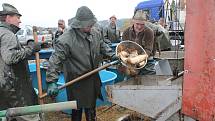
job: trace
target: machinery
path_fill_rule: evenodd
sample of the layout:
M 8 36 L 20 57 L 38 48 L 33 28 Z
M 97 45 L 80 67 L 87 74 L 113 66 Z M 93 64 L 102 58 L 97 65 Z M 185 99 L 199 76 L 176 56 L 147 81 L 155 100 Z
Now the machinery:
M 109 98 L 111 102 L 126 108 L 133 110 L 150 118 L 157 121 L 182 121 L 180 120 L 189 121 L 215 121 L 215 40 L 215 0 L 188 0 L 186 3 L 186 17 L 185 40 L 184 71 L 180 72 L 175 75 L 169 75 L 141 76 L 129 79 L 126 81 L 120 82 L 114 85 L 107 86 L 107 90 Z M 0 111 L 1 116 L 5 116 L 7 111 Z M 41 110 L 37 110 L 34 112 L 41 112 Z M 107 65 L 106 67 L 112 65 Z
M 177 121 L 183 120 L 186 121 L 215 121 L 215 52 L 215 33 L 214 35 L 215 29 L 214 25 L 215 23 L 215 1 L 213 0 L 201 1 L 203 0 L 188 0 L 186 3 L 186 17 L 185 40 L 184 72 L 182 72 L 174 76 L 161 76 L 157 75 L 153 76 L 142 76 L 130 79 L 124 82 L 117 83 L 117 84 L 108 86 L 107 88 L 110 101 L 116 104 L 127 108 L 149 117 L 153 120 L 160 121 L 170 120 Z

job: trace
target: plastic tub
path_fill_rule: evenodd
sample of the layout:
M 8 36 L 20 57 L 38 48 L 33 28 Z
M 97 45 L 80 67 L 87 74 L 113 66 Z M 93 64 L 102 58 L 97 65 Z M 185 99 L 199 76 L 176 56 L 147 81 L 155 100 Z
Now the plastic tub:
M 120 72 L 120 70 L 119 72 L 116 66 L 111 66 L 107 68 L 107 70 L 115 73 L 116 75 L 117 73 L 117 77 L 114 82 L 115 83 L 116 83 L 120 82 L 124 80 L 125 74 Z
M 104 100 L 105 101 L 102 101 L 98 99 L 96 103 L 96 106 L 108 105 L 112 104 L 107 100 L 107 96 L 105 88 L 106 85 L 113 84 L 115 80 L 117 77 L 118 76 L 114 73 L 110 71 L 102 70 L 103 71 L 99 71 L 99 74 L 102 82 L 102 86 L 101 90 Z M 68 101 L 66 89 L 62 89 L 64 90 L 61 90 L 56 98 L 57 103 L 58 102 L 61 102 Z M 59 77 L 58 83 L 56 83 L 60 86 L 65 84 L 64 75 L 61 73 Z M 73 113 L 71 111 L 71 110 L 66 110 L 62 112 L 69 114 Z

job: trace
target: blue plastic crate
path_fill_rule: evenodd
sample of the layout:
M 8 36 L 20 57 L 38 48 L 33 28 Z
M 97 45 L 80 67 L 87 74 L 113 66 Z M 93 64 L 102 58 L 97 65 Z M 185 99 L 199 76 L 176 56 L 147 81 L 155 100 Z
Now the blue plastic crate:
M 29 64 L 30 74 L 30 78 L 32 79 L 32 83 L 34 88 L 38 89 L 38 83 L 37 79 L 38 81 L 37 76 L 36 67 L 36 63 L 31 63 Z M 40 66 L 41 75 L 42 83 L 42 89 L 45 90 L 47 89 L 46 80 L 46 70 L 42 67 L 44 66 Z

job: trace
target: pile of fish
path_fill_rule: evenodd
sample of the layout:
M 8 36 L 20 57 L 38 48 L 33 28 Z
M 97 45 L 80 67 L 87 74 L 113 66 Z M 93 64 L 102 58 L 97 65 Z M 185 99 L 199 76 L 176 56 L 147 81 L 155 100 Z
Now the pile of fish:
M 146 65 L 148 56 L 146 53 L 141 53 L 139 52 L 138 54 L 138 49 L 136 48 L 128 48 L 122 45 L 118 46 L 117 52 L 117 56 L 120 58 L 124 65 L 126 65 L 127 69 L 126 68 L 126 73 L 129 75 L 133 75 L 137 74 L 137 69 L 141 69 L 142 68 Z

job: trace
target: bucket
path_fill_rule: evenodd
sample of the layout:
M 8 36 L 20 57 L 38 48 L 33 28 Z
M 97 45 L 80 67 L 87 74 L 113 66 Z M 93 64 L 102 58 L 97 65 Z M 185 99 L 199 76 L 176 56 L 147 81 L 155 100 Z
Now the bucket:
M 107 100 L 107 96 L 105 88 L 106 84 L 107 85 L 113 84 L 115 80 L 117 77 L 118 76 L 114 73 L 110 71 L 105 70 L 101 70 L 100 72 L 99 70 L 99 75 L 102 82 L 102 85 L 101 92 L 104 99 L 104 101 L 103 101 L 99 99 L 97 99 L 96 104 L 96 106 L 110 105 L 111 103 Z M 57 97 L 56 98 L 56 102 L 63 102 L 68 101 L 66 89 L 62 89 L 59 93 Z M 62 72 L 59 77 L 58 83 L 57 81 L 58 86 L 61 86 L 65 84 L 64 76 Z M 63 112 L 67 114 L 71 114 L 73 112 L 70 110 L 64 110 Z
M 34 88 L 38 89 L 38 83 L 37 79 L 38 81 L 37 76 L 36 67 L 36 63 L 30 63 L 29 65 L 30 73 L 30 77 L 32 81 L 32 84 Z M 41 75 L 42 83 L 42 89 L 45 90 L 47 89 L 46 80 L 46 72 L 45 68 L 42 67 L 44 66 L 40 66 Z
M 123 81 L 125 77 L 125 74 L 119 71 L 115 65 L 113 66 L 111 66 L 106 69 L 109 71 L 114 72 L 117 76 L 117 77 L 114 82 L 115 83 L 117 83 Z

